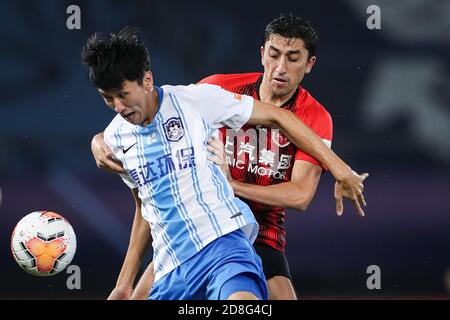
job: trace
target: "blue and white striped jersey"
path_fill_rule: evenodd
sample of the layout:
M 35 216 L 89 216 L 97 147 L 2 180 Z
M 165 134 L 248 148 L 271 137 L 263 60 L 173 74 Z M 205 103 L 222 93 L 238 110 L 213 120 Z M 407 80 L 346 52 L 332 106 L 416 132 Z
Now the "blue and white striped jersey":
M 241 228 L 253 243 L 258 231 L 258 226 L 252 212 L 245 203 L 235 197 L 231 188 L 219 167 L 207 159 L 207 141 L 216 129 L 226 125 L 231 128 L 239 128 L 247 122 L 253 109 L 253 97 L 236 95 L 217 86 L 206 84 L 183 86 L 164 86 L 157 88 L 159 97 L 158 111 L 154 119 L 147 127 L 130 124 L 118 114 L 104 131 L 104 139 L 116 158 L 121 161 L 129 176 L 121 176 L 129 188 L 139 188 L 139 196 L 142 201 L 142 213 L 145 219 L 149 221 L 152 233 L 154 254 L 155 281 L 194 255 L 212 241 L 225 234 Z

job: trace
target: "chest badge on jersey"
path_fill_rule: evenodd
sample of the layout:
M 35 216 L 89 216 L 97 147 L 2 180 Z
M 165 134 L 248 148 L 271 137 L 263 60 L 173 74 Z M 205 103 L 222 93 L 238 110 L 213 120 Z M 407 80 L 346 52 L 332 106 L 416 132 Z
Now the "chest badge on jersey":
M 171 118 L 170 118 L 164 123 L 165 135 L 167 139 L 168 140 L 172 142 L 176 142 L 180 140 L 184 135 L 184 128 L 181 119 L 177 117 L 173 117 Z
M 280 147 L 284 147 L 288 146 L 291 142 L 290 140 L 277 130 L 271 130 L 271 134 L 272 140 L 276 145 Z

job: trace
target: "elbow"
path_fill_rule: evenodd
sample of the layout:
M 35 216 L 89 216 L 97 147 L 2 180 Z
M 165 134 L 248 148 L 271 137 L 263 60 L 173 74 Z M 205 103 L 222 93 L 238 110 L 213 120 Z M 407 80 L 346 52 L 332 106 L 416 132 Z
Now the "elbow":
M 311 198 L 301 197 L 302 198 L 298 198 L 293 205 L 292 208 L 303 212 L 307 210 L 310 204 L 312 199 Z
M 304 202 L 300 202 L 296 204 L 294 209 L 295 209 L 302 212 L 306 211 L 308 207 L 308 204 Z
M 91 148 L 94 149 L 97 147 L 101 146 L 101 142 L 102 143 L 104 139 L 103 136 L 103 132 L 101 132 L 93 136 L 93 138 L 91 140 Z

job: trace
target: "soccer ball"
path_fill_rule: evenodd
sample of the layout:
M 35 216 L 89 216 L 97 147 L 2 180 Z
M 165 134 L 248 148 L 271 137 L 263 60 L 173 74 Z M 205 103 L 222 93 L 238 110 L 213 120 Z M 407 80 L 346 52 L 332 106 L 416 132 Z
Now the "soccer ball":
M 11 247 L 12 253 L 17 263 L 26 271 L 31 274 L 39 276 L 47 276 L 56 274 L 65 269 L 72 260 L 76 251 L 76 237 L 73 229 L 69 222 L 57 213 L 46 211 L 36 211 L 27 215 L 20 220 L 13 231 L 11 238 Z

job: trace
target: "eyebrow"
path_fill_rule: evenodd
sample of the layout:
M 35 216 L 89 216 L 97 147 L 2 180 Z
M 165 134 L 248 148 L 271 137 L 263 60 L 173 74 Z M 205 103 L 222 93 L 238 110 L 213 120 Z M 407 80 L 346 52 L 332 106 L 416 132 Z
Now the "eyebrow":
M 124 93 L 128 94 L 129 92 L 129 91 L 122 89 L 118 90 L 114 90 L 110 92 L 112 93 L 102 92 L 104 91 L 99 91 L 99 93 L 103 96 L 110 96 L 115 94 Z
M 301 51 L 299 50 L 290 50 L 289 49 L 288 54 L 301 54 Z M 276 51 L 278 54 L 280 51 L 280 50 L 276 48 L 271 45 L 270 44 L 269 49 Z

